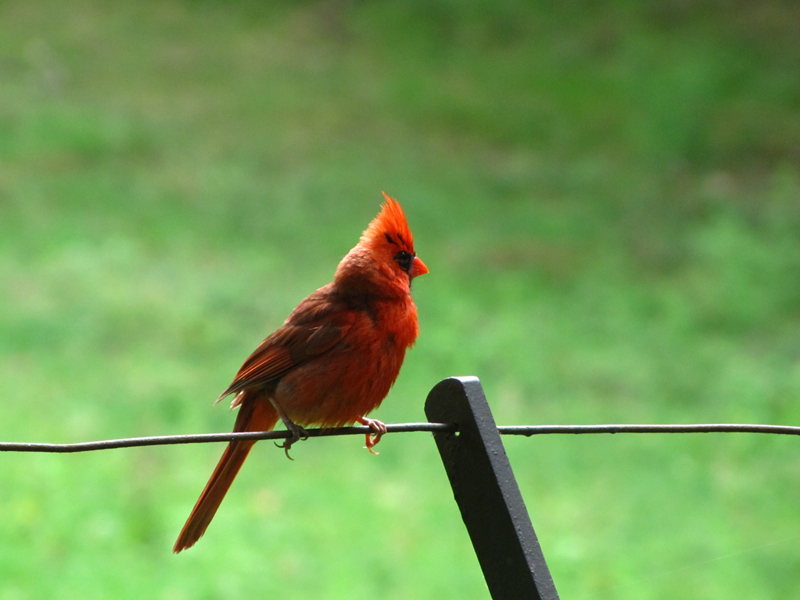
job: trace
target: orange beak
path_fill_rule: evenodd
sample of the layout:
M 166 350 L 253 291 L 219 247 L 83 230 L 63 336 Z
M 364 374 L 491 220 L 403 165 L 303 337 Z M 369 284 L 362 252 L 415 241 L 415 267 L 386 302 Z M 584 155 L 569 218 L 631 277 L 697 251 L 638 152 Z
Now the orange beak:
M 419 257 L 414 257 L 412 264 L 409 270 L 409 274 L 412 279 L 418 276 L 423 275 L 429 272 L 427 267 Z

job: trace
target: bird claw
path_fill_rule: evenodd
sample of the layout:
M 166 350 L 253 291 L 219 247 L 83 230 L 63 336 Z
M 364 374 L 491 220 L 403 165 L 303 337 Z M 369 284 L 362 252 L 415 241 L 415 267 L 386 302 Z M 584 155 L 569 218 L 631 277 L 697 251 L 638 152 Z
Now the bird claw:
M 373 450 L 373 447 L 378 444 L 382 436 L 387 433 L 387 428 L 385 424 L 379 420 L 362 417 L 356 420 L 361 424 L 369 426 L 375 432 L 371 434 L 366 434 L 366 447 L 371 454 L 378 455 L 379 453 Z
M 289 460 L 295 460 L 289 455 L 289 451 L 292 445 L 298 441 L 304 441 L 308 439 L 309 435 L 307 431 L 301 426 L 289 421 L 286 425 L 291 434 L 289 438 L 285 439 L 281 445 L 274 441 L 276 447 L 284 449 L 286 456 Z

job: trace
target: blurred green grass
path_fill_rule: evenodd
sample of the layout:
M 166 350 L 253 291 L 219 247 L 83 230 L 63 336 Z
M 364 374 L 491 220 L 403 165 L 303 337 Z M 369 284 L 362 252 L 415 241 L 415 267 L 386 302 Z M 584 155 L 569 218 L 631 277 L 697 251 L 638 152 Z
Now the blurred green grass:
M 791 2 L 547 4 L 514 2 L 282 3 L 184 1 L 5 3 L 0 6 L 0 387 L 6 400 L 0 440 L 67 441 L 231 429 L 232 415 L 210 404 L 254 346 L 309 292 L 323 284 L 377 210 L 383 189 L 402 201 L 431 274 L 414 283 L 423 334 L 377 417 L 389 422 L 423 420 L 422 401 L 435 382 L 454 373 L 479 375 L 499 423 L 690 422 L 799 423 L 798 228 L 800 125 L 796 8 Z M 220 454 L 219 445 L 129 450 L 70 456 L 0 455 L 0 598 L 228 598 L 258 592 L 290 598 L 484 598 L 487 594 L 431 439 L 418 435 L 387 436 L 376 459 L 351 438 L 307 442 L 290 463 L 267 444 L 258 446 L 201 544 L 176 558 L 171 544 Z M 559 591 L 564 598 L 790 598 L 800 594 L 798 447 L 795 439 L 751 435 L 578 437 L 505 441 Z

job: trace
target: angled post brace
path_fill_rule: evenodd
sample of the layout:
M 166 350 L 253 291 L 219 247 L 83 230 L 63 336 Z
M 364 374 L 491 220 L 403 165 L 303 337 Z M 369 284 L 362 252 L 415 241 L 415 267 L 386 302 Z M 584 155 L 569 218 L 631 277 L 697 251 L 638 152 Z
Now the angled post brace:
M 476 553 L 493 600 L 559 600 L 554 584 L 479 380 L 475 376 L 444 379 L 432 389 L 426 401 L 425 410 L 429 422 L 456 423 L 457 433 L 435 432 L 434 437 L 464 522 Z

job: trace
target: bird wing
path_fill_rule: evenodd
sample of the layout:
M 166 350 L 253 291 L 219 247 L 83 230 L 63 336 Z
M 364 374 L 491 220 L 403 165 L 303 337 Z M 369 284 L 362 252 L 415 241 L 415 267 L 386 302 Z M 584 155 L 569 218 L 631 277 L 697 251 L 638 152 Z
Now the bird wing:
M 291 370 L 328 351 L 342 340 L 351 328 L 357 317 L 355 312 L 346 308 L 340 303 L 331 301 L 328 293 L 322 288 L 304 300 L 293 312 L 284 325 L 265 339 L 243 364 L 233 381 L 219 397 L 221 399 L 232 393 L 237 393 L 247 388 L 263 385 L 278 379 Z

